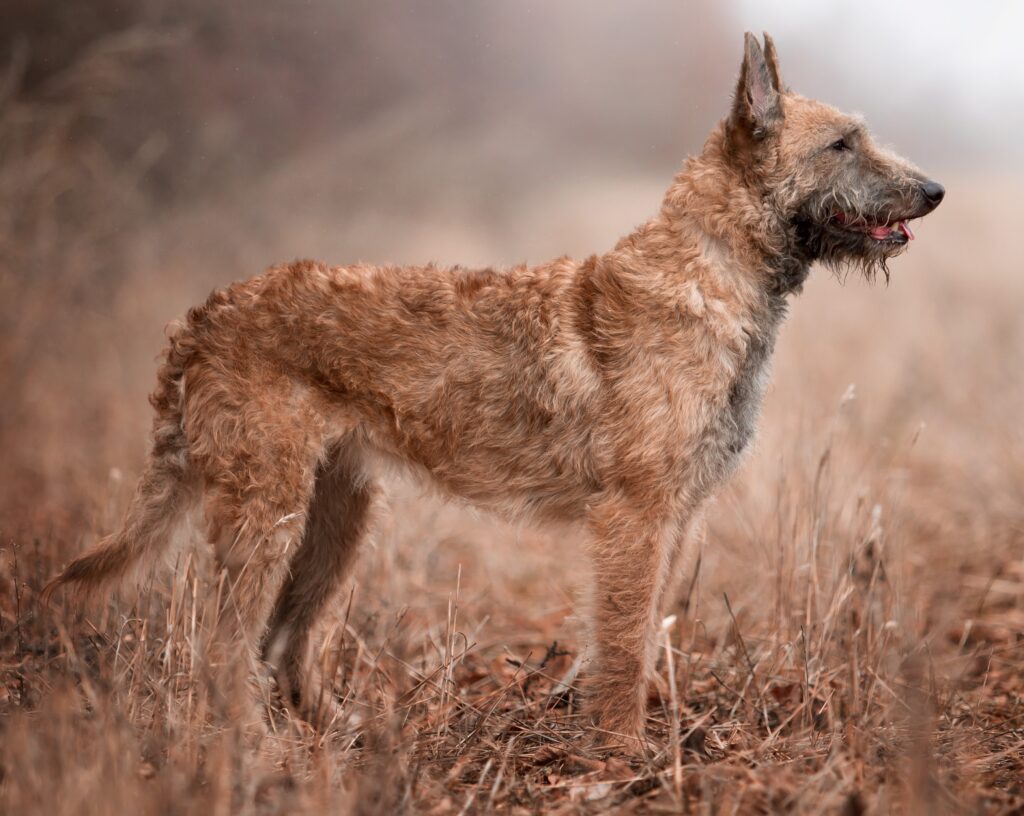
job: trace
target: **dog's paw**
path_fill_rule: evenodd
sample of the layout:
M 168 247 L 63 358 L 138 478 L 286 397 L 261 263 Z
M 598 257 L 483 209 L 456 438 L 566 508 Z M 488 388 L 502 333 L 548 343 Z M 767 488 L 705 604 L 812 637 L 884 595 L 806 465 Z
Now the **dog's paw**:
M 646 737 L 644 712 L 639 706 L 631 709 L 627 707 L 621 709 L 607 708 L 594 711 L 591 715 L 591 737 L 595 749 L 637 758 L 646 756 L 649 752 L 650 746 Z
M 617 728 L 610 728 L 597 726 L 594 728 L 593 745 L 594 749 L 603 753 L 620 756 L 632 759 L 644 759 L 651 753 L 652 747 L 647 739 L 645 731 L 641 729 L 628 731 Z
M 659 705 L 671 699 L 671 691 L 668 680 L 659 672 L 652 671 L 646 678 L 646 700 L 648 705 Z
M 346 713 L 331 689 L 317 689 L 316 691 L 300 698 L 297 708 L 297 712 L 301 718 L 318 732 L 327 732 L 346 721 Z
M 290 681 L 284 677 L 279 677 L 281 697 L 295 717 L 301 720 L 316 731 L 322 733 L 329 731 L 347 720 L 347 716 L 332 687 L 323 683 L 319 678 L 311 674 L 300 677 L 292 677 Z

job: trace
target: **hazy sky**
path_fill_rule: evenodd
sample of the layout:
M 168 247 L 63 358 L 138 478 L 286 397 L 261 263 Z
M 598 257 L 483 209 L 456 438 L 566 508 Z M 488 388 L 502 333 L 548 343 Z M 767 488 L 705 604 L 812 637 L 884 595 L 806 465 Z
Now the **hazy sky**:
M 768 30 L 776 38 L 784 68 L 788 65 L 798 91 L 830 99 L 840 105 L 882 111 L 888 116 L 906 105 L 919 117 L 925 115 L 919 107 L 922 99 L 936 104 L 936 122 L 955 129 L 979 144 L 994 143 L 1021 156 L 1024 126 L 1024 2 L 980 0 L 970 3 L 911 0 L 907 2 L 881 2 L 862 0 L 855 4 L 826 3 L 819 0 L 735 0 L 734 13 L 740 26 L 757 31 Z M 846 87 L 832 87 L 832 71 L 838 69 L 850 80 Z M 825 61 L 828 71 L 815 75 L 814 62 Z

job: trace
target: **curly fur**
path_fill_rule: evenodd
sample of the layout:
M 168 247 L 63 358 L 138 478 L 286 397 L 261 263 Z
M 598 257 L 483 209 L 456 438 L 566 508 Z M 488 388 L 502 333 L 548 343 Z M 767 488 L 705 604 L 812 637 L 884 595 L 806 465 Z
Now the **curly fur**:
M 213 294 L 174 334 L 154 393 L 153 451 L 123 529 L 68 567 L 53 583 L 96 591 L 163 547 L 173 519 L 191 497 L 203 500 L 207 536 L 229 581 L 219 643 L 280 655 L 286 685 L 299 700 L 317 700 L 305 667 L 311 634 L 329 607 L 370 527 L 378 464 L 398 464 L 448 494 L 510 517 L 580 524 L 595 563 L 588 710 L 602 736 L 638 747 L 644 730 L 645 683 L 652 667 L 655 626 L 693 542 L 699 540 L 705 502 L 735 469 L 754 434 L 777 330 L 815 260 L 836 268 L 851 264 L 870 275 L 903 248 L 896 240 L 877 242 L 861 226 L 926 213 L 921 174 L 904 161 L 875 147 L 860 120 L 783 88 L 774 46 L 749 36 L 732 111 L 675 178 L 658 213 L 604 254 L 502 270 L 291 263 Z

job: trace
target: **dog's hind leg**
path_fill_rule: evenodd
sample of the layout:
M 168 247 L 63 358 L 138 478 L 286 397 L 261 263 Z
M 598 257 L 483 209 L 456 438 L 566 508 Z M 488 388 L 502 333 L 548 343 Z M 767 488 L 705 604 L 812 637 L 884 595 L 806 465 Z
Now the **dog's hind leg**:
M 321 620 L 339 594 L 362 541 L 367 536 L 378 487 L 365 475 L 356 451 L 351 444 L 342 443 L 331 449 L 319 466 L 302 542 L 291 562 L 289 572 L 277 600 L 264 650 L 269 661 L 278 664 L 282 689 L 308 720 L 323 720 L 321 708 L 330 709 L 329 678 L 320 677 L 317 666 L 309 667 L 311 642 Z
M 262 382 L 250 393 L 244 411 L 234 410 L 224 406 L 206 412 L 203 426 L 194 435 L 198 441 L 192 458 L 201 463 L 206 483 L 206 520 L 220 574 L 218 615 L 209 654 L 213 677 L 226 695 L 229 716 L 243 719 L 246 726 L 260 726 L 254 696 L 245 692 L 275 599 L 287 573 L 288 563 L 300 544 L 313 491 L 315 468 L 322 452 L 323 421 L 297 399 L 289 383 Z

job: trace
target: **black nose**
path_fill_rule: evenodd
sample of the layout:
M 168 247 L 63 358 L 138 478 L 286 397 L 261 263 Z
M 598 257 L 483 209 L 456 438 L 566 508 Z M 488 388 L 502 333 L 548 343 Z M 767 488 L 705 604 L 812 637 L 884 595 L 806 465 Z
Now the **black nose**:
M 943 199 L 945 192 L 943 185 L 935 181 L 927 181 L 921 185 L 921 192 L 929 203 L 933 206 L 937 206 Z

